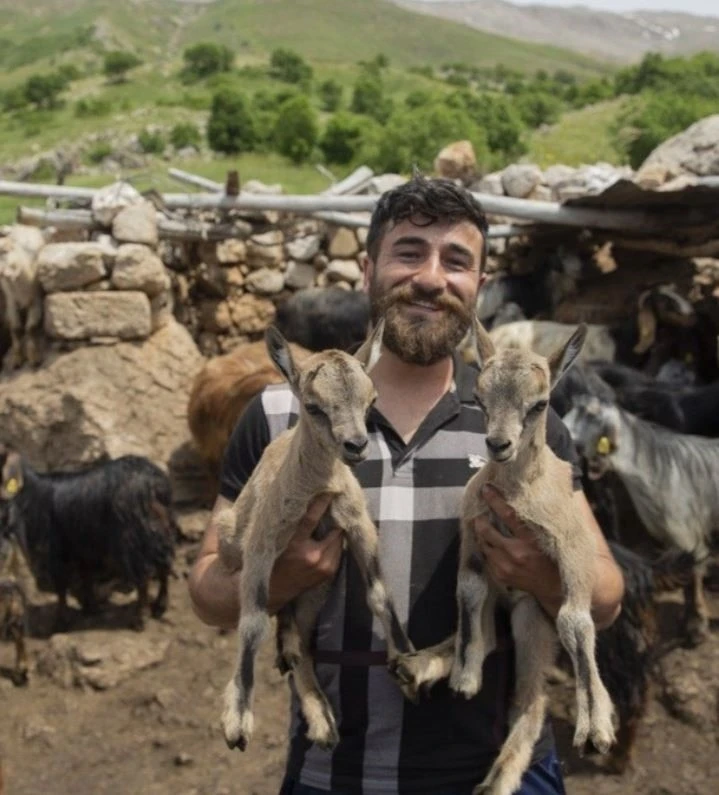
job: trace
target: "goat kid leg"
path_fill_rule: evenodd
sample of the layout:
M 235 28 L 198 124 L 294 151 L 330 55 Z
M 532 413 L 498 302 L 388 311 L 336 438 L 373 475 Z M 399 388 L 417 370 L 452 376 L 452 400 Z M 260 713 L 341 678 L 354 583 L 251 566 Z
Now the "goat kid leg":
M 699 645 L 709 637 L 709 613 L 705 598 L 703 583 L 707 563 L 700 563 L 695 567 L 691 581 L 684 588 L 685 610 L 685 624 L 687 628 L 687 636 L 690 644 L 694 646 Z
M 450 689 L 468 698 L 475 696 L 482 687 L 482 667 L 486 655 L 485 640 L 483 632 L 483 619 L 490 590 L 474 540 L 472 528 L 463 522 L 457 587 L 458 629 L 456 635 L 455 654 L 449 682 Z
M 147 609 L 149 600 L 148 587 L 148 579 L 144 577 L 136 583 L 137 594 L 138 594 L 135 606 L 135 613 L 131 621 L 131 628 L 138 632 L 144 630 L 145 626 L 145 616 Z
M 491 795 L 511 795 L 519 789 L 522 777 L 530 765 L 533 748 L 541 732 L 545 718 L 547 699 L 545 688 L 546 672 L 556 657 L 556 631 L 533 597 L 524 594 L 512 609 L 511 622 L 516 652 L 516 694 L 510 718 L 511 728 L 498 756 L 484 781 L 474 789 L 473 795 L 484 793 Z
M 254 727 L 252 704 L 254 688 L 254 664 L 260 646 L 270 629 L 270 621 L 267 611 L 270 576 L 275 554 L 265 554 L 253 561 L 254 565 L 243 568 L 240 579 L 240 597 L 241 613 L 238 628 L 238 653 L 235 673 L 224 691 L 224 709 L 221 720 L 226 743 L 230 749 L 237 748 L 244 751 L 250 741 Z
M 412 653 L 399 655 L 390 665 L 390 672 L 400 684 L 405 695 L 413 701 L 417 700 L 420 690 L 427 692 L 436 682 L 448 677 L 451 671 L 455 655 L 456 634 L 453 634 L 439 643 Z
M 169 579 L 170 573 L 169 569 L 162 568 L 159 572 L 159 588 L 158 593 L 151 607 L 151 614 L 153 618 L 158 619 L 162 617 L 166 611 L 168 606 L 168 597 Z
M 581 754 L 588 738 L 600 753 L 605 754 L 616 740 L 612 721 L 613 705 L 599 674 L 595 654 L 595 627 L 590 612 L 588 594 L 580 598 L 574 593 L 569 579 L 570 587 L 556 619 L 557 630 L 561 643 L 571 657 L 576 683 L 577 719 L 573 744 Z M 566 587 L 568 572 L 562 570 L 562 577 Z
M 295 603 L 295 610 L 285 630 L 284 641 L 285 658 L 291 665 L 291 674 L 300 702 L 301 709 L 307 723 L 307 738 L 321 748 L 327 750 L 334 748 L 340 740 L 332 707 L 317 680 L 310 648 L 312 634 L 317 621 L 317 617 L 326 600 L 329 587 L 325 584 L 300 594 Z M 292 648 L 292 657 L 287 653 Z
M 28 662 L 24 628 L 21 624 L 17 624 L 11 628 L 10 636 L 15 645 L 16 658 L 15 667 L 11 676 L 13 684 L 19 686 L 27 684 L 28 680 Z

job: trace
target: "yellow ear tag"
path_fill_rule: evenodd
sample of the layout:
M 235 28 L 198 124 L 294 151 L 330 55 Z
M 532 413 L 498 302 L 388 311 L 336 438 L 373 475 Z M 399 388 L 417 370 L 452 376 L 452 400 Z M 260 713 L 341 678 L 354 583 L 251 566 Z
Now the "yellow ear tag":
M 5 484 L 5 490 L 7 494 L 13 496 L 18 493 L 19 489 L 19 484 L 16 478 L 10 478 Z
M 603 436 L 598 440 L 596 450 L 601 455 L 606 455 L 610 453 L 611 445 L 609 440 L 607 436 Z

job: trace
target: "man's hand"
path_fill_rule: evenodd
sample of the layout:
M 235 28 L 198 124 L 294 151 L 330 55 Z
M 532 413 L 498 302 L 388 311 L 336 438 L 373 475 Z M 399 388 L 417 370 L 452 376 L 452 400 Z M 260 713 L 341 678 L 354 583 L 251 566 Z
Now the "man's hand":
M 332 500 L 332 495 L 321 495 L 313 500 L 288 545 L 275 563 L 270 582 L 270 611 L 275 612 L 302 592 L 334 577 L 339 567 L 343 549 L 343 538 L 341 529 L 334 527 L 322 541 L 316 541 L 311 537 Z
M 556 563 L 542 551 L 530 526 L 518 518 L 513 510 L 493 486 L 484 486 L 482 495 L 488 505 L 514 537 L 506 537 L 494 527 L 488 517 L 481 517 L 475 520 L 475 531 L 478 544 L 484 556 L 489 575 L 497 584 L 522 590 L 534 595 L 551 615 L 555 616 L 561 604 L 562 596 L 561 580 Z

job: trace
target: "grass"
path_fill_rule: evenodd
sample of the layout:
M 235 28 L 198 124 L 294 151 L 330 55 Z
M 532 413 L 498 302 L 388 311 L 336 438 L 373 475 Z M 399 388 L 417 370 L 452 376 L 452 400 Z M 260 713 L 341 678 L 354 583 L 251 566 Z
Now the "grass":
M 255 178 L 267 184 L 281 183 L 287 194 L 310 194 L 320 192 L 329 186 L 328 180 L 310 165 L 296 166 L 278 155 L 250 153 L 234 157 L 206 157 L 200 156 L 177 163 L 169 164 L 157 159 L 146 169 L 123 172 L 122 177 L 129 180 L 139 192 L 152 188 L 164 193 L 193 192 L 197 190 L 168 177 L 167 170 L 171 164 L 184 170 L 223 183 L 229 170 L 238 169 L 242 183 Z M 0 225 L 15 221 L 17 206 L 43 207 L 45 201 L 4 196 L 0 196 Z M 73 175 L 64 183 L 69 186 L 88 187 L 99 187 L 112 183 L 113 177 L 109 174 Z M 346 172 L 338 170 L 334 175 L 339 179 L 346 177 Z
M 574 166 L 602 161 L 617 165 L 624 164 L 623 155 L 617 149 L 613 141 L 611 131 L 624 101 L 622 98 L 604 102 L 564 114 L 558 123 L 544 130 L 536 130 L 530 137 L 528 158 L 543 168 L 558 163 Z

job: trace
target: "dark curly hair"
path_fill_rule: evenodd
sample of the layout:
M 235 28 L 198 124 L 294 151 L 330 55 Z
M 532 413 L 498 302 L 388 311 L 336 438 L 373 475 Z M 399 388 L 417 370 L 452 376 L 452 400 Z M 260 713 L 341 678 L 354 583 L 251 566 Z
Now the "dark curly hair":
M 482 234 L 483 240 L 480 267 L 483 268 L 486 260 L 488 223 L 482 206 L 468 190 L 447 179 L 425 177 L 416 172 L 409 181 L 385 193 L 379 198 L 372 215 L 366 243 L 367 253 L 372 260 L 376 261 L 382 241 L 390 223 L 395 224 L 406 219 L 418 217 L 426 218 L 428 224 L 439 221 L 458 222 L 466 220 L 474 224 Z

